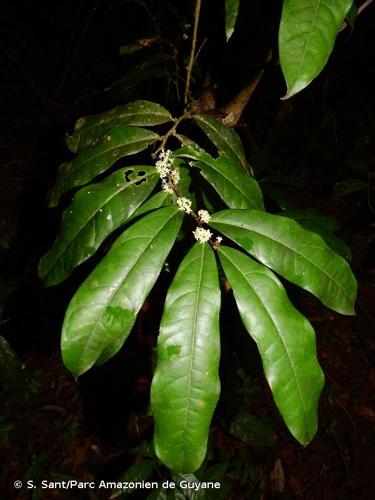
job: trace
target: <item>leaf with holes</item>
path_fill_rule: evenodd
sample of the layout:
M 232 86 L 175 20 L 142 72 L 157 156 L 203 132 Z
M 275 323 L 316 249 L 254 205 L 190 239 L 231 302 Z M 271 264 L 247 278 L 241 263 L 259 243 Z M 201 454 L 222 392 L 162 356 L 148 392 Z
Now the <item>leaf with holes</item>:
M 242 247 L 261 262 L 275 271 L 290 281 L 314 294 L 328 307 L 340 313 L 350 315 L 354 315 L 354 306 L 357 290 L 357 283 L 346 260 L 332 251 L 318 234 L 304 229 L 297 223 L 291 219 L 255 210 L 224 210 L 212 215 L 209 224 Z
M 159 178 L 155 168 L 148 166 L 135 166 L 118 170 L 110 176 L 99 183 L 83 188 L 76 193 L 71 204 L 63 214 L 61 230 L 53 246 L 41 260 L 39 266 L 39 275 L 44 281 L 47 286 L 55 285 L 67 278 L 74 268 L 93 255 L 107 236 L 126 222 L 153 190 Z
M 227 42 L 232 35 L 234 31 L 237 18 L 240 4 L 240 0 L 225 0 L 225 16 L 226 34 Z
M 196 243 L 183 260 L 169 289 L 167 296 L 160 328 L 157 350 L 158 359 L 151 390 L 151 404 L 155 423 L 154 442 L 156 454 L 164 464 L 175 471 L 194 472 L 202 463 L 205 456 L 210 423 L 220 393 L 219 368 L 220 349 L 219 328 L 220 293 L 217 268 L 213 251 L 209 245 Z
M 235 162 L 239 164 L 245 173 L 249 174 L 251 173 L 251 169 L 246 159 L 244 150 L 240 138 L 234 129 L 228 128 L 219 121 L 208 115 L 197 115 L 193 118 L 199 126 L 216 147 L 220 153 L 223 153 L 232 158 Z
M 182 222 L 182 214 L 176 207 L 165 207 L 147 215 L 129 228 L 116 240 L 108 253 L 79 288 L 69 305 L 65 316 L 62 333 L 62 353 L 65 366 L 77 377 L 92 367 L 105 348 L 119 338 L 124 343 L 132 328 L 139 310 L 159 275 L 164 262 L 175 240 Z
M 289 98 L 303 89 L 322 71 L 332 51 L 338 31 L 354 0 L 310 0 L 303 2 L 299 0 L 284 0 L 279 31 L 279 52 L 281 68 L 287 84 L 287 93 L 283 99 Z
M 75 153 L 80 149 L 90 145 L 109 130 L 115 126 L 152 126 L 162 124 L 172 120 L 172 117 L 169 111 L 159 104 L 150 101 L 142 100 L 138 100 L 112 109 L 103 113 L 82 117 L 76 122 L 73 134 L 67 136 L 66 141 L 70 150 Z
M 57 206 L 62 195 L 72 189 L 86 184 L 100 174 L 104 172 L 108 169 L 118 160 L 123 157 L 137 153 L 144 150 L 151 144 L 160 138 L 157 134 L 148 130 L 136 127 L 113 127 L 107 134 L 99 139 L 94 145 L 82 149 L 76 157 L 70 162 L 64 164 L 60 167 L 57 179 L 52 189 L 50 196 L 50 206 Z
M 236 302 L 244 325 L 257 344 L 262 361 L 265 374 L 272 391 L 274 399 L 286 424 L 293 435 L 301 444 L 306 445 L 315 435 L 317 428 L 317 409 L 318 401 L 324 382 L 324 376 L 316 358 L 315 337 L 314 330 L 306 318 L 299 313 L 290 302 L 281 283 L 271 271 L 237 250 L 222 246 L 219 250 L 220 260 L 227 278 L 233 290 Z
M 176 155 L 189 158 L 196 160 L 193 165 L 199 168 L 203 177 L 211 184 L 229 208 L 254 208 L 262 210 L 264 209 L 262 193 L 258 184 L 255 179 L 244 173 L 243 169 L 232 158 L 225 155 L 221 155 L 216 159 L 204 151 L 198 151 L 192 148 L 184 147 L 175 152 Z

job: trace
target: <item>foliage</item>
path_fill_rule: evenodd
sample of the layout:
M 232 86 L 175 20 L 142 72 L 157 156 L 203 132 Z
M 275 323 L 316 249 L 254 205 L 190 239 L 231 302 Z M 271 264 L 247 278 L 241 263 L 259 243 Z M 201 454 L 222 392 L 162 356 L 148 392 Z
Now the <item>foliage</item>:
M 323 386 L 323 373 L 317 361 L 314 330 L 309 322 L 290 302 L 283 284 L 275 273 L 313 294 L 326 306 L 342 314 L 353 315 L 357 284 L 346 258 L 350 253 L 345 244 L 333 234 L 335 228 L 330 219 L 310 211 L 275 214 L 266 211 L 261 188 L 253 175 L 238 134 L 213 116 L 197 112 L 192 102 L 176 119 L 158 103 L 138 100 L 99 114 L 80 118 L 66 143 L 76 157 L 62 165 L 50 194 L 50 205 L 55 206 L 74 189 L 79 188 L 63 215 L 61 230 L 53 246 L 40 261 L 39 273 L 46 285 L 56 285 L 68 277 L 77 266 L 98 252 L 102 258 L 74 295 L 66 312 L 61 341 L 63 362 L 76 378 L 95 365 L 104 363 L 121 349 L 132 329 L 139 311 L 161 273 L 164 264 L 173 247 L 179 265 L 167 294 L 158 337 L 157 364 L 151 390 L 151 405 L 155 424 L 154 445 L 158 458 L 176 473 L 193 473 L 200 467 L 205 457 L 210 424 L 220 393 L 219 367 L 220 353 L 219 318 L 221 299 L 219 275 L 225 275 L 225 287 L 231 288 L 244 326 L 257 345 L 275 402 L 289 430 L 302 445 L 308 444 L 316 433 L 318 400 Z M 308 7 L 302 9 L 297 0 L 284 0 L 279 37 L 281 67 L 287 83 L 289 97 L 306 87 L 324 66 L 332 49 L 336 34 L 352 3 L 347 0 L 322 4 L 319 0 L 309 0 Z M 238 14 L 239 2 L 226 2 L 227 38 L 231 35 Z M 207 137 L 203 148 L 194 141 L 197 128 Z M 232 430 L 238 434 L 238 421 Z M 191 94 L 188 84 L 184 95 Z M 246 426 L 255 423 L 247 418 Z M 148 473 L 153 464 L 146 463 Z

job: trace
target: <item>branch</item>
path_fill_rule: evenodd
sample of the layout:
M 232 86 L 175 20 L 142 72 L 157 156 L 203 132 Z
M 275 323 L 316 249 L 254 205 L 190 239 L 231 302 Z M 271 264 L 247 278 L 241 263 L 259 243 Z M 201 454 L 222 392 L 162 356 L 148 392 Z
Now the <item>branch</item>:
M 187 69 L 187 76 L 184 96 L 184 100 L 185 106 L 187 103 L 190 89 L 191 75 L 195 59 L 195 55 L 198 29 L 200 13 L 201 5 L 201 0 L 196 0 L 195 8 L 194 21 L 194 26 L 192 44 L 189 63 Z

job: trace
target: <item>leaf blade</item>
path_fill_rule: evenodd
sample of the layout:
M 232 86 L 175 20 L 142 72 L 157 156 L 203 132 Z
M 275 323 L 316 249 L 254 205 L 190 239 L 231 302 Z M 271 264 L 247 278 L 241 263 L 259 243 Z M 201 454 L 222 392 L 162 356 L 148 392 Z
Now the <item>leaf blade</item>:
M 219 327 L 220 292 L 217 269 L 214 254 L 209 245 L 196 243 L 182 261 L 167 295 L 158 342 L 158 361 L 151 388 L 151 404 L 155 422 L 154 445 L 157 456 L 171 469 L 182 472 L 192 472 L 200 466 L 205 456 L 210 422 L 219 396 L 220 386 L 218 371 L 220 352 Z
M 67 136 L 67 144 L 70 150 L 75 153 L 80 149 L 89 145 L 97 138 L 101 136 L 111 128 L 115 126 L 138 126 L 138 127 L 159 125 L 172 120 L 172 117 L 169 111 L 159 104 L 145 100 L 139 100 L 120 106 L 114 108 L 106 112 L 93 115 L 88 115 L 77 120 L 73 133 Z
M 158 180 L 158 175 L 154 167 L 146 166 L 135 166 L 118 170 L 107 178 L 100 182 L 81 189 L 74 195 L 72 203 L 63 214 L 61 229 L 52 247 L 41 259 L 38 270 L 40 276 L 44 281 L 46 286 L 56 285 L 68 277 L 74 268 L 92 256 L 108 235 L 127 221 L 152 191 Z
M 219 121 L 211 116 L 207 115 L 195 115 L 193 118 L 198 125 L 217 148 L 220 153 L 223 153 L 232 158 L 241 166 L 245 173 L 251 174 L 251 169 L 246 159 L 245 153 L 240 138 L 234 129 L 228 128 Z
M 350 315 L 354 315 L 354 305 L 357 289 L 357 283 L 348 264 L 345 260 L 330 249 L 319 235 L 304 229 L 296 222 L 288 218 L 253 210 L 224 210 L 212 215 L 209 225 L 220 231 L 241 246 L 249 253 L 262 263 L 290 281 L 310 292 L 320 299 L 326 306 L 340 313 Z
M 221 197 L 228 207 L 241 209 L 248 208 L 255 208 L 260 210 L 264 210 L 264 204 L 261 190 L 256 180 L 252 177 L 244 173 L 242 168 L 230 157 L 225 155 L 221 155 L 216 159 L 204 151 L 198 151 L 192 148 L 185 147 L 177 150 L 176 155 L 195 159 L 194 166 L 200 168 L 202 176 L 210 183 Z
M 166 207 L 147 215 L 124 232 L 115 242 L 108 253 L 81 286 L 73 297 L 68 307 L 63 324 L 61 347 L 65 366 L 77 377 L 92 367 L 105 348 L 119 338 L 125 341 L 134 323 L 138 312 L 160 273 L 163 264 L 177 236 L 182 220 L 182 214 L 174 207 Z
M 333 48 L 338 31 L 353 2 L 352 0 L 310 0 L 302 6 L 300 0 L 284 0 L 279 31 L 279 51 L 281 67 L 287 84 L 287 92 L 283 99 L 289 98 L 304 89 L 321 71 L 327 62 Z
M 57 206 L 62 195 L 74 188 L 85 185 L 98 175 L 104 172 L 114 164 L 118 160 L 123 157 L 141 152 L 154 142 L 159 139 L 159 135 L 143 128 L 124 126 L 126 127 L 114 127 L 104 136 L 98 139 L 97 143 L 80 151 L 80 153 L 70 162 L 64 164 L 60 167 L 57 179 L 50 193 L 50 206 Z
M 317 408 L 319 396 L 324 383 L 323 373 L 318 363 L 316 355 L 314 330 L 306 318 L 299 313 L 290 302 L 282 285 L 271 271 L 237 250 L 222 246 L 219 250 L 220 259 L 225 273 L 233 289 L 238 308 L 244 325 L 257 344 L 261 356 L 266 377 L 270 385 L 275 401 L 286 424 L 293 435 L 301 444 L 306 445 L 315 435 L 317 428 Z
M 226 30 L 226 38 L 228 42 L 234 32 L 235 27 L 239 9 L 240 0 L 226 0 L 225 5 L 225 12 L 226 20 L 225 18 Z
M 281 212 L 278 215 L 291 218 L 295 220 L 303 227 L 320 235 L 330 248 L 336 253 L 348 260 L 351 260 L 351 250 L 344 240 L 336 236 L 334 233 L 338 228 L 337 222 L 333 217 L 324 215 L 313 209 L 309 209 L 305 210 L 301 209 L 293 210 Z

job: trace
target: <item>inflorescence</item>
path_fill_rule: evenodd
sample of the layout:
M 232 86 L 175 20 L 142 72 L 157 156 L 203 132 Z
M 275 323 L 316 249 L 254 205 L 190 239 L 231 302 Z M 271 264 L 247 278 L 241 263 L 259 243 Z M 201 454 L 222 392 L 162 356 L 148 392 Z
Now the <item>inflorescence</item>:
M 208 211 L 201 208 L 196 216 L 192 210 L 192 201 L 185 197 L 179 196 L 176 187 L 180 180 L 180 175 L 179 171 L 173 168 L 173 163 L 172 152 L 169 150 L 162 150 L 155 165 L 158 173 L 162 182 L 162 189 L 168 193 L 176 196 L 176 202 L 179 209 L 187 214 L 192 214 L 199 225 L 208 223 L 211 217 Z M 223 237 L 217 236 L 215 242 L 211 241 L 213 235 L 211 231 L 199 226 L 192 232 L 197 242 L 205 243 L 210 241 L 212 245 L 217 248 L 220 244 Z

